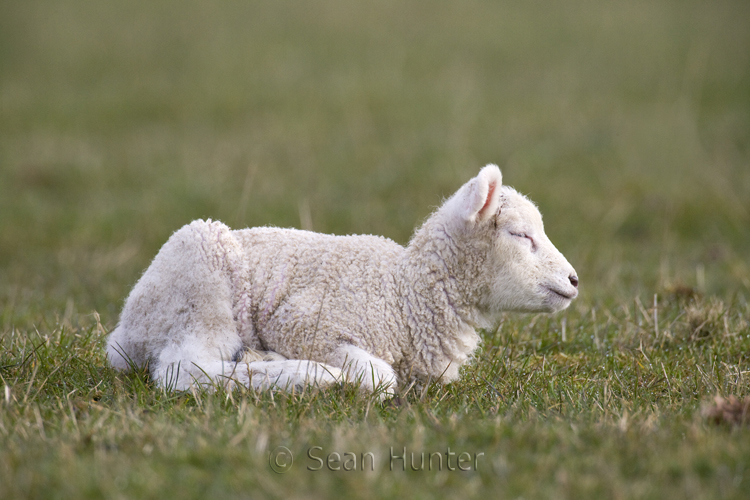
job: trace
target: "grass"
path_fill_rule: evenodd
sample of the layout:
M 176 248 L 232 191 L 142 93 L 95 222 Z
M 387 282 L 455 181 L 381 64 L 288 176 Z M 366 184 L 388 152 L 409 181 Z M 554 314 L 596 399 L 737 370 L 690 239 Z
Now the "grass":
M 750 395 L 750 47 L 749 7 L 742 1 L 560 2 L 320 2 L 86 1 L 9 1 L 0 7 L 0 498 L 206 498 L 450 497 L 551 498 L 746 498 L 750 482 L 750 428 L 712 424 L 700 412 L 714 395 Z M 157 390 L 144 374 L 117 374 L 107 367 L 102 350 L 127 292 L 172 231 L 196 217 L 220 219 L 236 227 L 272 224 L 335 233 L 380 233 L 403 244 L 431 210 L 488 161 L 500 164 L 506 182 L 535 199 L 544 215 L 548 234 L 579 272 L 582 294 L 568 311 L 554 316 L 504 315 L 497 330 L 482 332 L 483 346 L 458 383 L 412 388 L 383 404 L 348 387 L 290 395 L 250 392 L 173 394 Z M 450 450 L 479 457 L 470 471 L 411 470 L 411 460 Z M 308 452 L 342 468 L 372 452 L 375 471 L 308 471 L 319 464 Z M 294 465 L 285 475 L 272 472 L 268 455 L 280 445 L 294 453 Z M 409 463 L 389 457 L 405 449 Z

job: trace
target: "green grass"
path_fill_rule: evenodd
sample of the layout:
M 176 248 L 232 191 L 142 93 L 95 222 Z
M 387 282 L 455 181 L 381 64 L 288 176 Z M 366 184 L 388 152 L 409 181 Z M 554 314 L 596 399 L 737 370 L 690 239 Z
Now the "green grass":
M 10 0 L 0 3 L 0 498 L 328 498 L 345 494 L 365 498 L 748 498 L 750 489 L 750 427 L 713 426 L 700 413 L 715 394 L 750 395 L 750 6 L 744 1 L 528 2 L 291 2 Z M 290 395 L 251 392 L 174 394 L 155 389 L 145 374 L 118 374 L 108 368 L 101 350 L 127 293 L 170 233 L 196 217 L 212 217 L 237 227 L 260 225 L 309 226 L 321 232 L 383 234 L 403 244 L 429 212 L 487 162 L 499 163 L 506 181 L 539 203 L 549 235 L 578 271 L 582 294 L 568 311 L 552 316 L 504 315 L 498 330 L 483 332 L 483 347 L 458 383 L 412 388 L 383 404 L 348 387 Z M 390 470 L 390 451 L 413 453 L 480 453 L 475 471 L 412 471 Z M 319 464 L 306 454 L 374 453 L 374 471 L 309 471 Z M 290 449 L 296 460 L 286 475 L 271 471 L 268 454 L 280 445 Z

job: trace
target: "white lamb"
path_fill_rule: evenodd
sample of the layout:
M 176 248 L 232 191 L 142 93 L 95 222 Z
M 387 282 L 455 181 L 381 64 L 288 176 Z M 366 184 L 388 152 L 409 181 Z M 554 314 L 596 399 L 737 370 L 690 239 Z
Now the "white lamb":
M 119 323 L 109 338 L 106 354 L 116 369 L 147 366 L 158 385 L 184 391 L 194 384 L 288 389 L 356 380 L 365 390 L 388 390 L 413 379 L 453 381 L 477 347 L 480 339 L 474 328 L 491 326 L 500 311 L 549 312 L 565 309 L 577 295 L 578 278 L 573 268 L 545 235 L 541 215 L 531 201 L 503 183 L 499 168 L 489 164 L 452 196 L 417 230 L 406 249 L 385 237 L 364 235 L 334 236 L 298 230 L 267 227 L 233 230 L 219 222 L 197 220 L 172 234 L 127 298 Z

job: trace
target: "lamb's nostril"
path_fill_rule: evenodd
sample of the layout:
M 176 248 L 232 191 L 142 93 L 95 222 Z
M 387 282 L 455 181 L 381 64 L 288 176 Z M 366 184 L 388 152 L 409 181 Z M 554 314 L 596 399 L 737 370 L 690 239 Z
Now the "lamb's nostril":
M 570 275 L 569 278 L 570 282 L 573 286 L 577 288 L 579 283 L 578 278 L 576 275 Z

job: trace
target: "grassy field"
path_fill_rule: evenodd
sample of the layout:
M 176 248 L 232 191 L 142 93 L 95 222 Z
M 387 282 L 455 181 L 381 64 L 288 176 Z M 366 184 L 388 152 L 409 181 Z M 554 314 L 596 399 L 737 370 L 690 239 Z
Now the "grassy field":
M 474 0 L 419 2 L 328 0 L 320 2 L 5 0 L 0 4 L 0 498 L 498 498 L 750 498 L 750 426 L 713 425 L 700 412 L 717 395 L 750 395 L 750 6 L 743 0 L 500 2 Z M 410 389 L 383 404 L 348 387 L 291 395 L 249 392 L 177 394 L 156 390 L 144 374 L 119 375 L 107 367 L 102 348 L 127 293 L 171 232 L 195 218 L 216 218 L 236 227 L 267 225 L 310 228 L 322 232 L 383 234 L 405 245 L 413 229 L 434 207 L 488 162 L 500 164 L 505 181 L 538 202 L 549 236 L 579 272 L 582 293 L 568 311 L 552 316 L 504 315 L 498 329 L 484 332 L 482 348 L 457 384 Z M 292 467 L 277 474 L 271 466 L 281 445 L 294 455 Z

